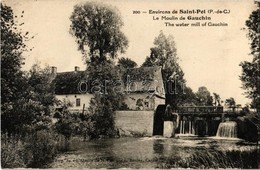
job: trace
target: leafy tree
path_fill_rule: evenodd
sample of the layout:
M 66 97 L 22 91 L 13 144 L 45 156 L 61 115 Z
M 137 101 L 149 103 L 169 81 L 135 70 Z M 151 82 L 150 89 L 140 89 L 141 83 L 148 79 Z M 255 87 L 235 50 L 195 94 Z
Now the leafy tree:
M 159 36 L 155 38 L 154 42 L 154 46 L 150 50 L 150 56 L 146 58 L 145 62 L 142 65 L 142 67 L 156 66 L 160 66 L 162 69 L 163 80 L 166 88 L 166 104 L 170 104 L 176 108 L 177 106 L 177 98 L 180 98 L 181 94 L 183 91 L 183 85 L 185 82 L 184 77 L 184 73 L 178 63 L 177 51 L 175 47 L 175 43 L 174 38 L 170 35 L 166 37 L 161 30 Z M 173 91 L 172 89 L 174 89 L 174 93 Z
M 260 19 L 259 21 L 260 15 L 260 2 L 256 2 L 257 6 L 256 10 L 252 12 L 249 18 L 246 22 L 246 25 L 248 29 L 248 37 L 251 41 L 251 54 L 253 58 L 251 62 L 245 61 L 240 64 L 242 68 L 242 74 L 240 78 L 243 84 L 243 88 L 247 90 L 246 94 L 248 98 L 252 99 L 252 104 L 251 102 L 252 107 L 257 109 L 258 112 L 260 112 Z
M 228 98 L 230 99 L 226 99 L 225 104 L 229 107 L 227 108 L 232 108 L 233 111 L 235 111 L 236 105 L 235 99 L 232 97 Z
M 112 104 L 112 102 L 110 102 L 109 97 L 108 95 L 103 95 L 99 93 L 95 93 L 95 94 L 94 98 L 91 99 L 90 104 L 89 112 L 92 113 L 92 119 L 94 127 L 94 131 L 90 135 L 91 138 L 97 138 L 110 137 L 114 137 L 116 129 L 115 128 L 114 115 L 115 117 L 114 112 Z
M 200 105 L 207 106 L 212 106 L 213 100 L 212 95 L 211 97 L 210 93 L 206 87 L 202 86 L 203 87 L 199 87 L 197 94 L 196 92 L 197 99 Z
M 119 73 L 111 60 L 117 57 L 118 52 L 124 52 L 128 45 L 128 41 L 124 34 L 120 30 L 123 25 L 120 14 L 117 9 L 107 5 L 93 2 L 87 2 L 87 3 L 76 5 L 70 18 L 71 22 L 71 33 L 76 39 L 79 49 L 82 53 L 85 60 L 88 65 L 87 70 L 89 76 L 91 92 L 94 93 L 94 97 L 91 101 L 89 111 L 92 115 L 90 120 L 94 123 L 93 127 L 95 131 L 90 137 L 97 138 L 107 136 L 114 136 L 115 131 L 114 122 L 114 111 L 122 105 L 122 89 L 115 89 L 115 84 L 116 80 L 120 80 Z
M 43 129 L 47 129 L 51 127 L 51 115 L 54 111 L 54 104 L 57 102 L 55 98 L 53 85 L 51 84 L 50 69 L 49 67 L 42 69 L 37 65 L 34 65 L 30 71 L 23 78 L 27 81 L 23 84 L 26 89 L 23 89 L 23 96 L 17 98 L 12 107 L 7 114 L 2 115 L 2 130 L 7 131 L 10 133 L 21 133 L 23 134 L 30 133 L 33 131 Z
M 219 103 L 221 103 L 220 99 L 221 101 L 220 95 L 216 93 L 213 93 L 214 101 L 214 105 L 217 106 L 221 106 L 221 104 Z
M 13 12 L 11 8 L 1 3 L 1 104 L 2 102 L 1 109 L 2 113 L 4 114 L 10 111 L 13 107 L 15 101 L 23 95 L 24 89 L 26 89 L 25 85 L 26 81 L 23 76 L 23 72 L 21 71 L 21 67 L 24 63 L 24 58 L 22 54 L 26 49 L 24 42 L 28 37 L 24 35 L 21 31 L 18 31 L 19 25 L 14 19 Z
M 54 85 L 56 85 L 51 81 L 53 80 L 51 72 L 51 68 L 48 66 L 42 69 L 38 64 L 34 64 L 30 70 L 29 72 L 28 83 L 30 85 L 31 89 L 30 89 L 33 93 L 31 96 L 31 100 L 39 101 L 42 104 L 45 115 L 50 115 L 51 112 L 53 112 L 54 106 L 58 102 L 56 98 L 55 99 L 54 89 L 55 89 Z
M 57 131 L 59 133 L 65 136 L 65 149 L 67 150 L 69 147 L 69 141 L 71 137 L 77 133 L 77 129 L 79 129 L 80 123 L 79 125 L 80 121 L 79 118 L 76 116 L 74 116 L 67 110 L 62 113 L 62 117 L 55 123 L 55 128 Z
M 46 80 L 49 79 L 49 75 L 44 75 L 44 73 L 38 72 L 35 70 L 27 74 L 20 70 L 24 62 L 23 52 L 27 50 L 27 48 L 24 42 L 30 39 L 27 31 L 24 35 L 19 29 L 21 24 L 14 20 L 15 17 L 11 8 L 1 3 L 1 57 L 1 95 L 2 99 L 1 100 L 2 104 L 1 109 L 2 113 L 1 118 L 1 123 L 2 131 L 6 131 L 10 133 L 21 133 L 28 132 L 35 128 L 45 128 L 49 126 L 50 122 L 50 117 L 45 115 L 50 113 L 49 106 L 53 105 L 54 97 L 52 93 L 50 92 L 52 88 L 48 86 Z
M 22 108 L 25 108 L 31 104 L 28 100 L 26 103 L 22 104 L 25 99 L 28 95 L 28 86 L 27 78 L 21 70 L 21 68 L 24 63 L 24 59 L 23 52 L 27 50 L 27 48 L 24 42 L 29 39 L 27 31 L 24 35 L 19 29 L 21 24 L 24 23 L 19 24 L 14 18 L 13 10 L 9 7 L 1 3 L 1 103 L 2 101 L 1 110 L 1 123 L 2 131 L 7 131 L 11 133 L 15 131 L 20 129 L 19 127 L 22 120 L 20 119 L 24 116 L 20 114 L 21 112 Z M 18 114 L 21 116 L 23 116 L 19 118 Z
M 134 61 L 128 58 L 123 57 L 119 59 L 118 62 L 118 66 L 124 68 L 125 69 L 129 68 L 133 68 L 137 67 L 137 63 Z
M 112 62 L 106 61 L 99 64 L 92 64 L 88 69 L 89 74 L 89 78 L 92 82 L 92 93 L 94 93 L 94 97 L 90 103 L 89 112 L 92 116 L 93 126 L 95 130 L 91 136 L 92 138 L 109 137 L 115 136 L 115 127 L 114 118 L 115 110 L 121 107 L 123 103 L 122 87 L 120 87 L 120 80 L 118 85 L 113 83 L 120 79 L 119 74 L 116 68 Z
M 183 94 L 179 96 L 176 100 L 179 100 L 177 101 L 178 105 L 182 105 L 186 104 L 195 105 L 197 104 L 197 99 L 195 94 L 191 88 L 189 87 L 185 87 L 184 92 Z
M 76 5 L 72 14 L 70 18 L 71 22 L 71 33 L 76 39 L 77 44 L 79 49 L 82 53 L 87 61 L 87 58 L 90 58 L 90 63 L 94 60 L 104 61 L 109 58 L 115 58 L 118 52 L 124 52 L 128 44 L 128 40 L 120 29 L 124 25 L 118 10 L 115 8 L 104 4 L 93 2 L 87 2 L 87 3 Z

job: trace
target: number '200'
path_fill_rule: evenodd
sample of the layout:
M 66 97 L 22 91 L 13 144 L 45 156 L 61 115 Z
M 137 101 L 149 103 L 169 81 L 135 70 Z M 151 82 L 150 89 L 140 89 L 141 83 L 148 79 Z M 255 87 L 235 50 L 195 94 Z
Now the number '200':
M 133 13 L 134 14 L 140 14 L 142 12 L 134 10 Z

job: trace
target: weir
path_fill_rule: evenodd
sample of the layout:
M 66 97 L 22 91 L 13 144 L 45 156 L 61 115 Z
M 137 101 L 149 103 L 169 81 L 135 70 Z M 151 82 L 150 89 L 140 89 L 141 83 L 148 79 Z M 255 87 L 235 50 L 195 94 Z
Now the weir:
M 240 116 L 240 114 L 235 112 L 233 113 L 224 112 L 223 107 L 221 106 L 190 106 L 186 107 L 179 107 L 175 110 L 170 111 L 173 113 L 177 113 L 179 117 L 179 121 L 178 128 L 174 131 L 180 135 L 189 135 L 193 136 L 194 135 L 202 137 L 207 136 L 215 136 L 229 138 L 235 138 L 239 137 L 237 125 L 235 121 L 230 121 L 224 122 L 228 118 L 236 119 L 234 118 Z M 166 112 L 166 105 L 159 105 L 156 110 L 154 115 L 153 130 L 153 135 L 164 135 L 164 130 L 168 131 L 170 127 L 166 126 L 165 121 L 172 121 L 170 120 L 166 120 L 162 117 Z
M 193 121 L 181 120 L 180 123 L 179 127 L 180 126 L 179 134 L 184 135 L 184 134 L 189 135 L 195 135 L 194 123 Z
M 216 136 L 218 137 L 233 138 L 237 138 L 237 123 L 233 121 L 230 121 L 226 122 L 220 123 L 218 128 Z

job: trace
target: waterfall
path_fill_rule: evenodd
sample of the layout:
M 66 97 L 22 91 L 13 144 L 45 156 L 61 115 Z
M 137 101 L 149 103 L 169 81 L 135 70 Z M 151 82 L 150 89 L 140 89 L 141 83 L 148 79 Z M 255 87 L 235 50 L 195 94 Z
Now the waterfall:
M 188 121 L 182 120 L 184 121 L 180 121 L 180 134 L 187 134 L 194 135 L 195 133 L 194 127 L 194 123 L 192 121 Z
M 217 135 L 215 136 L 220 137 L 233 138 L 237 138 L 237 123 L 233 121 L 230 121 L 226 122 L 220 123 L 217 131 Z

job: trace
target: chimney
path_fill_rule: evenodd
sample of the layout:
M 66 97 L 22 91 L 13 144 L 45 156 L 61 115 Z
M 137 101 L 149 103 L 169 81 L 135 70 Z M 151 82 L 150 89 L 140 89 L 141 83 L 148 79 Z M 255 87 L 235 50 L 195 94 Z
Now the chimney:
M 80 71 L 80 67 L 76 66 L 75 65 L 75 69 L 76 73 L 78 71 Z
M 57 71 L 57 67 L 53 66 L 51 68 L 51 73 L 52 75 L 56 75 Z

